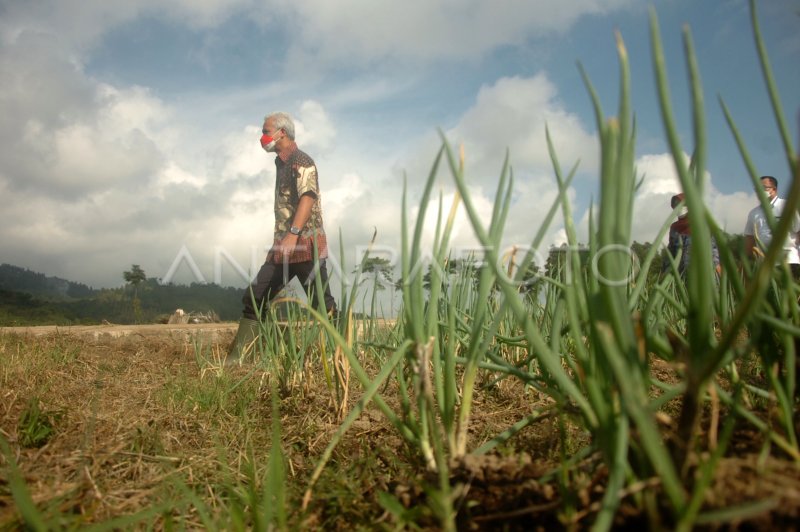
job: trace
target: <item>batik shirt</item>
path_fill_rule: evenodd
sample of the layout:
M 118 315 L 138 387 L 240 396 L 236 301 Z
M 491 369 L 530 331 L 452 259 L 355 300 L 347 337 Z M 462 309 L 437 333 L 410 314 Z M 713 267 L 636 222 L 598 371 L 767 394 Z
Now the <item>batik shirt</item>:
M 280 156 L 275 159 L 276 171 L 275 206 L 275 225 L 274 236 L 276 244 L 286 236 L 292 224 L 301 196 L 311 194 L 316 200 L 312 206 L 309 218 L 302 229 L 294 251 L 287 260 L 277 249 L 273 249 L 273 263 L 294 263 L 311 261 L 314 257 L 313 245 L 316 239 L 319 259 L 327 257 L 328 252 L 322 218 L 321 203 L 317 171 L 314 161 L 304 152 L 295 147 L 283 161 Z

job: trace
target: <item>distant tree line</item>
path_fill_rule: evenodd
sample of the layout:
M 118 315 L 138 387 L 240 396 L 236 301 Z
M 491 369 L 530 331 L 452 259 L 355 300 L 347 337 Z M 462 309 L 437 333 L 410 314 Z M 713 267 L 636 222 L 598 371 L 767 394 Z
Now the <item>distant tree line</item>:
M 98 292 L 84 284 L 73 282 L 56 277 L 49 277 L 33 271 L 8 264 L 0 264 L 0 289 L 26 293 L 35 296 L 41 296 L 47 299 L 75 299 L 91 297 Z
M 45 275 L 4 263 L 0 268 L 0 326 L 96 324 L 106 322 L 122 324 L 143 323 L 155 323 L 163 320 L 179 308 L 187 312 L 215 313 L 222 321 L 233 321 L 240 317 L 242 288 L 196 283 L 189 285 L 160 284 L 156 278 L 146 278 L 142 269 L 132 270 L 133 275 L 125 287 L 113 289 L 93 289 L 88 286 Z M 137 307 L 133 305 L 134 297 L 138 302 Z M 135 291 L 131 280 L 136 280 Z
M 240 317 L 243 288 L 223 287 L 213 284 L 193 283 L 189 285 L 160 284 L 156 278 L 148 278 L 138 264 L 121 275 L 127 284 L 118 289 L 94 289 L 87 286 L 3 263 L 0 267 L 0 326 L 51 324 L 61 325 L 92 324 L 107 322 L 123 324 L 140 323 L 154 323 L 162 321 L 179 308 L 187 312 L 214 313 L 223 321 L 233 321 Z M 560 278 L 564 273 L 567 251 L 566 247 L 554 247 L 549 250 L 546 263 L 542 265 L 532 264 L 525 273 L 520 289 L 526 296 L 535 298 L 542 287 L 541 273 L 550 278 Z M 402 279 L 392 280 L 392 267 L 386 259 L 371 256 L 363 267 L 362 283 L 371 285 L 373 293 L 386 287 L 402 288 Z M 476 262 L 469 260 L 455 260 L 448 263 L 446 277 L 462 270 L 473 277 L 476 284 L 480 271 Z M 646 283 L 653 283 L 658 279 L 666 251 L 662 248 L 648 272 Z M 648 243 L 633 242 L 630 249 L 640 265 L 653 245 Z M 730 245 L 739 256 L 744 248 L 742 235 L 726 235 Z M 581 268 L 586 269 L 590 264 L 589 249 L 579 251 Z M 424 277 L 425 288 L 430 290 L 431 274 L 429 270 Z

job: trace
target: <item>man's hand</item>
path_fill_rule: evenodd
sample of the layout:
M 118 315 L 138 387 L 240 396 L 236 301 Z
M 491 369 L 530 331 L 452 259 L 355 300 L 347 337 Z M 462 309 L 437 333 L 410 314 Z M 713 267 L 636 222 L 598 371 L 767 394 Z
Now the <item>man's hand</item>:
M 280 253 L 285 256 L 290 256 L 294 251 L 298 241 L 299 236 L 291 233 L 288 231 L 284 237 L 277 246 Z
M 752 235 L 744 235 L 744 249 L 747 256 L 751 258 L 755 258 L 757 251 L 760 251 L 756 245 L 755 237 Z

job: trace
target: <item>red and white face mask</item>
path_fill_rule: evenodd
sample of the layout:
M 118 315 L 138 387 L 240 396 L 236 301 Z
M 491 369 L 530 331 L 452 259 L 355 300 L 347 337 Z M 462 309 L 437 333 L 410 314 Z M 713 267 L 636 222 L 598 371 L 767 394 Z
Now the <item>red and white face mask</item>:
M 260 140 L 261 145 L 264 150 L 268 152 L 276 152 L 275 144 L 278 139 L 267 134 L 266 130 L 262 130 L 262 136 Z

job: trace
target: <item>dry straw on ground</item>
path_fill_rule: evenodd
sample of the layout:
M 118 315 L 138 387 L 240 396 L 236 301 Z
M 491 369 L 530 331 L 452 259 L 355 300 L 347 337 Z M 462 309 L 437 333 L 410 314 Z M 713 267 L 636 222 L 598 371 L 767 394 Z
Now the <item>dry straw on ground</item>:
M 271 407 L 267 373 L 248 366 L 229 368 L 225 372 L 203 371 L 196 360 L 191 343 L 172 337 L 130 335 L 118 338 L 53 334 L 41 336 L 3 334 L 0 338 L 2 393 L 0 397 L 0 433 L 8 442 L 35 504 L 47 515 L 60 514 L 62 523 L 98 523 L 173 501 L 171 516 L 191 528 L 203 525 L 194 507 L 183 503 L 175 478 L 201 496 L 221 524 L 230 508 L 231 488 L 249 485 L 252 467 L 263 473 L 270 447 Z M 300 513 L 299 502 L 314 465 L 338 426 L 336 412 L 322 378 L 319 361 L 310 362 L 303 383 L 280 400 L 282 444 L 286 459 L 288 508 L 291 523 L 312 528 L 338 529 L 389 526 L 391 520 L 378 503 L 378 491 L 390 492 L 409 508 L 425 504 L 426 476 L 381 414 L 369 407 L 344 438 L 316 489 L 310 510 Z M 566 451 L 560 442 L 572 441 L 577 450 L 587 437 L 554 415 L 545 415 L 504 447 L 503 455 L 471 456 L 452 467 L 452 480 L 461 495 L 460 520 L 477 529 L 491 529 L 502 523 L 513 528 L 571 520 L 579 525 L 590 522 L 603 491 L 604 476 L 596 457 L 588 456 L 570 472 L 576 498 L 572 515 L 564 516 L 565 499 L 551 473 Z M 739 434 L 741 455 L 722 461 L 706 501 L 714 508 L 756 503 L 765 506 L 754 523 L 790 523 L 800 517 L 800 473 L 796 465 L 774 458 L 758 462 L 758 441 L 745 445 L 759 434 Z M 506 380 L 479 393 L 470 438 L 475 447 L 536 408 L 546 412 L 550 405 L 535 393 Z M 20 420 L 33 397 L 54 421 L 54 434 L 41 448 L 24 448 L 20 441 Z M 0 529 L 21 527 L 19 513 L 10 492 L 8 463 L 4 459 L 0 483 Z M 157 528 L 165 526 L 165 514 L 146 520 Z M 634 523 L 642 516 L 626 515 L 623 507 L 619 517 Z M 218 344 L 225 344 L 233 335 L 219 335 Z M 424 513 L 417 522 L 427 523 Z

